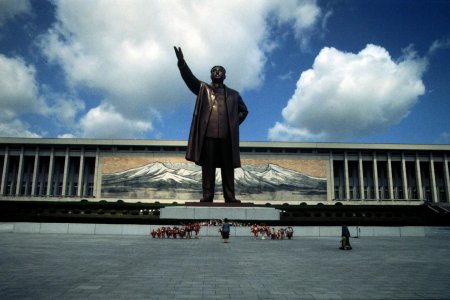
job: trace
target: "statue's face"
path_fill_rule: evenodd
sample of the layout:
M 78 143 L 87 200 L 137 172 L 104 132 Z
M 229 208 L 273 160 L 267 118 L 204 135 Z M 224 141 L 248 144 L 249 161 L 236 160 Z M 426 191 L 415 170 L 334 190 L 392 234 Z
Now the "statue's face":
M 211 69 L 211 80 L 215 83 L 223 83 L 224 79 L 225 81 L 226 76 L 225 74 L 226 72 L 224 68 L 220 66 L 216 66 Z

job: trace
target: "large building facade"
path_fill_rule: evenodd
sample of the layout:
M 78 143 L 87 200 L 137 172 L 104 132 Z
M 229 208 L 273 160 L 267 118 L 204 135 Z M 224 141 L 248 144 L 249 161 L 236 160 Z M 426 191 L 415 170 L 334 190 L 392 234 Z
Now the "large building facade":
M 321 143 L 241 142 L 241 155 L 243 167 L 235 170 L 236 196 L 244 202 L 263 203 L 288 203 L 292 204 L 311 203 L 333 204 L 337 202 L 356 204 L 420 204 L 425 201 L 435 203 L 450 203 L 450 186 L 449 167 L 450 145 L 361 144 Z M 65 139 L 40 139 L 0 138 L 0 199 L 5 200 L 31 200 L 78 201 L 82 199 L 115 201 L 120 200 L 135 202 L 191 202 L 201 198 L 201 168 L 184 159 L 186 141 Z M 221 199 L 220 171 L 217 175 L 217 199 Z

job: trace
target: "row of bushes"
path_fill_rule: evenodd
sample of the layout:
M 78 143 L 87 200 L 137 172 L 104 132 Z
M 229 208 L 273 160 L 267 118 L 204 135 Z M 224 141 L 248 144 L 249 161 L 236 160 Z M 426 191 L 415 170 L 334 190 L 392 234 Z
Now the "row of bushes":
M 159 209 L 151 210 L 130 210 L 122 209 L 124 210 L 106 209 L 57 209 L 53 208 L 45 209 L 40 208 L 34 209 L 28 209 L 13 208 L 9 209 L 3 209 L 1 214 L 14 215 L 52 215 L 56 214 L 71 215 L 88 215 L 92 214 L 103 215 L 131 215 L 136 216 L 143 215 L 141 216 L 155 215 L 159 215 Z

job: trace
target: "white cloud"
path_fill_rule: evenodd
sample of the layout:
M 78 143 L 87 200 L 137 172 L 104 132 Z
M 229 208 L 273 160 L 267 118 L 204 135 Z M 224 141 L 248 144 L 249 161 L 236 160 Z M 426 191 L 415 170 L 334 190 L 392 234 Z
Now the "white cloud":
M 65 133 L 67 134 L 62 134 L 57 136 L 57 138 L 71 138 L 69 139 L 73 138 L 77 138 L 77 136 L 74 136 L 76 135 L 69 133 Z
M 409 50 L 399 61 L 395 62 L 384 48 L 369 44 L 357 54 L 343 52 L 333 48 L 323 48 L 317 56 L 311 69 L 302 73 L 297 83 L 296 91 L 282 111 L 283 120 L 270 129 L 268 136 L 270 140 L 307 140 L 342 139 L 367 135 L 381 131 L 392 125 L 397 123 L 406 117 L 416 102 L 419 96 L 424 94 L 425 87 L 421 79 L 422 75 L 426 68 L 426 61 L 417 57 Z
M 19 119 L 15 118 L 9 119 L 3 117 L 1 118 L 0 119 L 0 136 L 3 137 L 22 137 L 37 138 L 42 136 L 37 133 L 33 132 L 29 129 L 30 126 Z
M 450 48 L 450 37 L 449 39 L 437 40 L 434 41 L 430 47 L 428 51 L 428 54 L 431 55 L 438 51 L 438 50 Z
M 267 53 L 275 46 L 270 34 L 268 18 L 274 15 L 280 23 L 289 25 L 302 45 L 307 43 L 312 28 L 320 25 L 321 10 L 313 0 L 295 1 L 249 0 L 244 5 L 238 0 L 229 1 L 209 0 L 184 1 L 176 0 L 158 1 L 136 0 L 111 2 L 107 1 L 76 1 L 62 0 L 55 2 L 57 23 L 41 39 L 41 47 L 50 62 L 59 64 L 65 72 L 68 82 L 75 87 L 92 87 L 105 93 L 105 102 L 125 119 L 147 123 L 155 110 L 169 109 L 186 100 L 188 91 L 181 79 L 177 68 L 173 46 L 181 46 L 187 61 L 194 73 L 202 80 L 209 81 L 209 70 L 212 65 L 220 64 L 226 67 L 228 77 L 226 83 L 237 90 L 254 89 L 262 84 Z M 91 128 L 85 132 L 94 135 L 95 128 Z
M 437 143 L 444 144 L 450 144 L 450 132 L 446 131 L 445 131 L 443 132 L 439 135 L 439 136 L 437 140 Z
M 325 137 L 323 133 L 318 135 L 312 134 L 308 129 L 302 128 L 298 128 L 278 122 L 273 127 L 269 129 L 269 139 L 276 140 L 291 141 L 306 140 L 319 139 Z
M 66 95 L 59 95 L 55 100 L 54 104 L 51 108 L 52 115 L 54 116 L 54 119 L 58 121 L 60 126 L 68 128 L 74 127 L 77 121 L 78 114 L 84 110 L 85 106 L 84 102 L 76 98 L 70 97 Z
M 29 0 L 0 0 L 0 27 L 10 19 L 12 19 L 17 16 L 23 14 L 27 14 L 31 12 L 31 5 Z
M 16 113 L 25 113 L 29 112 L 38 113 L 44 113 L 47 108 L 40 98 L 39 100 L 37 83 L 35 77 L 36 72 L 34 67 L 25 63 L 21 58 L 10 58 L 0 54 L 0 102 L 3 110 L 7 110 Z
M 15 113 L 9 110 L 2 110 L 0 114 L 0 137 L 40 137 L 41 135 L 37 133 L 30 131 L 29 127 L 30 127 L 27 123 L 20 120 Z M 0 98 L 1 100 L 1 95 Z
M 289 80 L 291 80 L 294 75 L 293 71 L 289 70 L 291 71 L 288 71 L 287 73 L 279 75 L 278 78 L 279 79 L 282 81 Z
M 39 136 L 39 134 L 31 132 L 27 123 L 20 120 L 20 116 L 28 113 L 44 115 L 48 112 L 48 108 L 45 102 L 38 96 L 38 89 L 35 77 L 36 72 L 34 67 L 26 64 L 21 58 L 10 58 L 0 54 L 0 104 L 1 108 L 0 115 L 0 136 L 19 136 L 32 137 Z
M 145 133 L 146 132 L 152 129 L 152 123 L 136 120 L 125 119 L 122 114 L 118 112 L 111 106 L 107 104 L 103 104 L 92 109 L 81 119 L 80 124 L 81 136 L 89 138 L 132 138 L 134 139 L 143 138 Z
M 62 128 L 69 130 L 76 126 L 78 114 L 84 110 L 84 102 L 67 94 L 62 94 L 51 92 L 45 84 L 39 89 L 36 77 L 36 71 L 34 66 L 26 64 L 22 58 L 9 58 L 0 54 L 0 103 L 1 107 L 0 118 L 0 136 L 12 136 L 35 137 L 41 136 L 43 133 L 30 132 L 30 128 L 36 127 L 29 124 L 23 119 L 31 115 L 38 116 L 42 120 L 47 119 L 54 125 L 53 130 L 59 131 Z M 34 122 L 39 122 L 35 117 Z
M 311 36 L 311 30 L 314 29 L 322 14 L 320 7 L 318 7 L 315 0 L 308 0 L 304 1 L 283 1 L 277 2 L 275 8 L 278 13 L 278 18 L 280 23 L 292 23 L 293 28 L 295 37 L 299 41 L 302 48 L 307 47 Z M 328 19 L 328 12 L 326 15 Z

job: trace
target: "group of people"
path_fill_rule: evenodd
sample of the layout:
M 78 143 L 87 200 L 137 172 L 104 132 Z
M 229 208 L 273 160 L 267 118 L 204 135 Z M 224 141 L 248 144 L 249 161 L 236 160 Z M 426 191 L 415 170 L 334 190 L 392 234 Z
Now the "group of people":
M 265 224 L 261 224 L 259 227 L 257 224 L 253 224 L 250 229 L 254 240 L 257 240 L 260 235 L 262 240 L 263 239 L 284 239 L 286 238 L 290 240 L 293 236 L 294 231 L 292 227 L 280 228 L 278 230 L 274 228 L 271 228 Z
M 164 226 L 152 229 L 151 234 L 152 238 L 164 239 L 177 238 L 185 239 L 197 238 L 199 237 L 200 229 L 203 224 L 210 225 L 209 222 L 196 222 L 178 226 Z M 293 227 L 279 228 L 280 229 L 271 228 L 265 224 L 258 225 L 255 223 L 249 227 L 255 241 L 260 237 L 262 240 L 269 239 L 273 240 L 284 239 L 292 239 L 294 232 Z M 223 221 L 213 223 L 213 226 L 218 226 L 220 227 L 219 231 L 225 243 L 227 243 L 229 239 L 231 226 L 236 226 L 235 224 L 231 224 L 226 217 Z M 340 250 L 352 250 L 349 239 L 351 237 L 347 226 L 342 226 L 341 245 Z
M 200 223 L 190 223 L 186 224 L 179 227 L 177 226 L 169 227 L 171 226 L 164 227 L 166 226 L 158 227 L 156 230 L 153 228 L 150 234 L 151 234 L 152 238 L 157 238 L 161 239 L 170 238 L 176 239 L 177 238 L 181 238 L 181 239 L 185 238 L 189 239 L 194 238 L 198 238 L 200 231 L 201 227 Z

